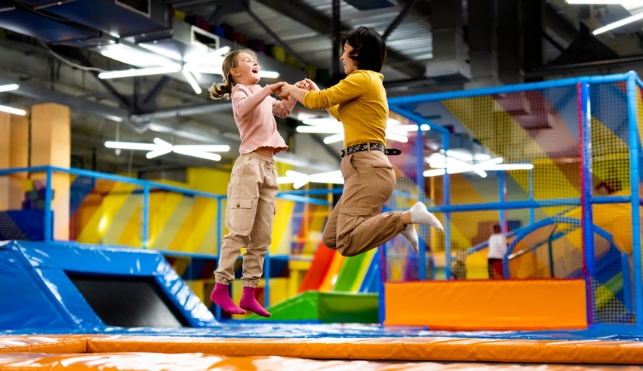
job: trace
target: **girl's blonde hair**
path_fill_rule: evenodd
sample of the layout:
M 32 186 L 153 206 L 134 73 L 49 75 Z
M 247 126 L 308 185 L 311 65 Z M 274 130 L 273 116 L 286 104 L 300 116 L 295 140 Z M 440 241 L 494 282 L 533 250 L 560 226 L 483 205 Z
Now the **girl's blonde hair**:
M 210 95 L 212 99 L 220 99 L 224 97 L 229 98 L 232 92 L 232 88 L 235 84 L 231 75 L 231 69 L 239 67 L 238 66 L 237 56 L 241 53 L 246 53 L 252 56 L 257 61 L 257 57 L 254 51 L 247 49 L 240 49 L 228 53 L 224 59 L 222 66 L 223 76 L 223 83 L 215 83 L 209 88 Z

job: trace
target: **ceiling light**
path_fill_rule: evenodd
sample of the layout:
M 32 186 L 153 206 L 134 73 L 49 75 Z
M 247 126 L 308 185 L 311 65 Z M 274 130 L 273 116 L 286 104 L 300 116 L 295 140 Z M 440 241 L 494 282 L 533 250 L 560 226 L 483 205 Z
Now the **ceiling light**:
M 268 71 L 260 70 L 259 72 L 259 76 L 263 78 L 270 78 L 275 79 L 273 78 L 278 78 L 280 74 L 278 72 L 274 71 Z
M 187 69 L 183 68 L 182 71 L 187 80 L 195 92 L 197 94 L 201 94 L 202 90 L 198 84 L 194 77 Z
M 152 52 L 148 52 L 122 44 L 115 44 L 111 45 L 107 45 L 100 47 L 99 52 L 104 56 L 133 66 L 144 67 L 148 67 L 171 66 L 177 64 L 170 59 Z
M 0 92 L 3 92 L 16 90 L 20 87 L 19 86 L 18 84 L 9 84 L 5 85 L 0 85 Z
M 343 184 L 344 181 L 340 170 L 314 174 L 310 175 L 291 170 L 287 170 L 286 173 L 286 177 L 278 177 L 278 184 L 293 184 L 294 189 L 298 189 L 311 182 L 313 183 L 334 184 Z
M 181 154 L 210 160 L 217 161 L 221 160 L 221 156 L 217 154 L 205 152 L 191 150 L 187 150 L 174 147 L 173 152 Z
M 533 164 L 501 164 L 505 160 L 501 157 L 493 158 L 486 154 L 476 154 L 455 150 L 448 150 L 445 157 L 445 152 L 437 153 L 432 154 L 429 158 L 425 159 L 433 169 L 424 171 L 423 175 L 427 177 L 444 175 L 446 173 L 453 174 L 469 172 L 473 172 L 484 178 L 487 177 L 487 171 L 525 170 L 529 170 L 533 169 Z M 482 162 L 476 159 L 484 159 Z
M 26 111 L 19 109 L 3 105 L 0 105 L 0 111 L 9 113 L 22 116 L 26 115 Z
M 396 133 L 392 133 L 388 131 L 386 131 L 385 134 L 386 139 L 387 139 L 403 143 L 407 143 L 408 142 L 408 138 L 406 136 L 397 134 Z
M 111 71 L 99 73 L 98 77 L 102 79 L 110 79 L 127 77 L 142 76 L 161 74 L 165 74 L 177 72 L 181 70 L 181 68 L 178 64 L 173 66 L 159 67 L 144 68 L 115 71 Z
M 499 164 L 497 165 L 493 165 L 486 168 L 488 170 L 531 170 L 535 167 L 534 166 L 533 164 Z
M 643 6 L 643 2 L 640 0 L 566 0 L 566 3 L 574 5 L 590 4 L 611 5 L 609 4 L 628 6 Z
M 176 145 L 172 148 L 177 149 L 184 151 L 188 151 L 209 152 L 227 152 L 230 150 L 230 146 L 226 145 Z
M 434 169 L 430 170 L 427 170 L 423 172 L 423 176 L 426 177 L 440 176 L 446 174 L 445 169 Z
M 304 124 L 309 125 L 315 126 L 328 125 L 338 125 L 339 123 L 335 118 L 331 117 L 325 117 L 323 118 L 309 118 L 302 121 Z
M 330 136 L 324 138 L 323 141 L 326 144 L 337 143 L 335 142 L 343 141 L 344 137 L 344 134 L 342 133 L 338 133 L 340 134 L 337 134 Z
M 153 142 L 157 145 L 157 149 L 153 150 L 152 152 L 148 152 L 146 155 L 147 158 L 150 159 L 164 155 L 172 151 L 172 145 L 169 143 L 159 138 L 155 138 Z
M 336 134 L 343 133 L 343 127 L 339 125 L 329 125 L 325 127 L 323 126 L 303 126 L 299 125 L 301 126 L 297 126 L 296 131 L 300 133 L 325 133 Z
M 636 14 L 618 21 L 614 22 L 603 27 L 599 28 L 594 31 L 593 32 L 594 36 L 611 30 L 622 26 L 639 20 L 643 19 L 643 11 L 641 12 Z
M 122 142 L 107 141 L 104 146 L 108 148 L 120 149 L 141 150 L 152 151 L 157 149 L 157 145 L 155 144 L 144 143 L 130 142 Z
M 166 141 L 159 138 L 155 138 L 153 143 L 120 142 L 110 141 L 104 143 L 107 148 L 125 149 L 150 151 L 145 156 L 149 159 L 161 156 L 171 152 L 196 157 L 217 161 L 221 159 L 220 155 L 208 152 L 227 152 L 231 148 L 227 145 L 178 145 L 174 146 Z

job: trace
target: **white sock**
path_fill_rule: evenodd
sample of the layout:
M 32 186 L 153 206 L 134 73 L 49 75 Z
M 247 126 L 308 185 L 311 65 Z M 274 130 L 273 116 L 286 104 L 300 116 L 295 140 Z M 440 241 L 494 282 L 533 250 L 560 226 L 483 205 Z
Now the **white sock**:
M 444 228 L 440 222 L 432 213 L 428 212 L 427 208 L 425 204 L 421 202 L 418 202 L 409 209 L 412 223 L 415 224 L 420 224 L 432 226 L 437 229 L 443 232 Z
M 416 253 L 418 253 L 419 249 L 418 250 L 419 241 L 417 233 L 413 225 L 414 224 L 407 224 L 406 229 L 399 233 L 411 244 L 412 250 Z

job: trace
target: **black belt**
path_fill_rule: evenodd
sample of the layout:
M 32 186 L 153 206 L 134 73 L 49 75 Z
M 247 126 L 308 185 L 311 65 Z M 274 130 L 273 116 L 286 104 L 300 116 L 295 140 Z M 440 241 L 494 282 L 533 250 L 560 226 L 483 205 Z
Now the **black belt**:
M 373 150 L 381 151 L 387 155 L 399 155 L 403 152 L 400 150 L 391 148 L 387 149 L 384 144 L 374 143 L 368 143 L 364 144 L 358 144 L 341 150 L 341 154 L 340 158 L 343 158 L 344 156 L 358 152 Z

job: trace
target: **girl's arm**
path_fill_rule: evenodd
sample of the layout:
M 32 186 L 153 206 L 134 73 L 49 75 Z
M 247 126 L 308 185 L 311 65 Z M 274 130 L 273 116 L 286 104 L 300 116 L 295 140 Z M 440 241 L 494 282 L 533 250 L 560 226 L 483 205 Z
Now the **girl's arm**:
M 273 115 L 284 118 L 288 116 L 291 112 L 294 107 L 298 101 L 291 95 L 286 98 L 279 101 L 275 99 L 272 105 L 272 109 Z M 303 80 L 295 84 L 294 87 L 302 88 L 306 86 L 306 84 Z M 281 90 L 278 92 L 281 93 Z M 282 87 L 279 88 L 282 89 Z
M 256 108 L 270 95 L 278 92 L 281 87 L 286 83 L 284 82 L 274 84 L 265 86 L 265 87 L 256 93 L 252 94 L 249 89 L 242 85 L 237 86 L 232 95 L 232 100 L 234 112 L 238 113 L 240 116 L 245 117 L 251 113 Z

